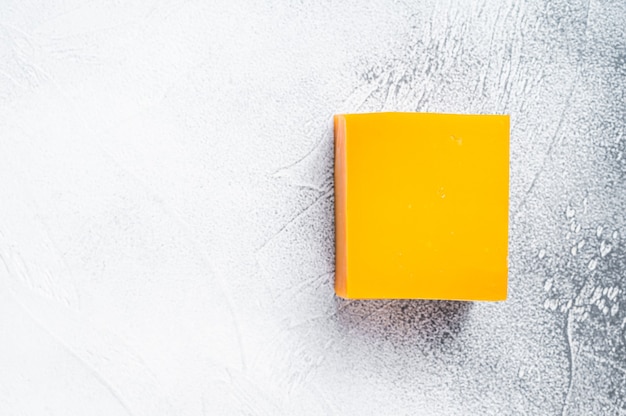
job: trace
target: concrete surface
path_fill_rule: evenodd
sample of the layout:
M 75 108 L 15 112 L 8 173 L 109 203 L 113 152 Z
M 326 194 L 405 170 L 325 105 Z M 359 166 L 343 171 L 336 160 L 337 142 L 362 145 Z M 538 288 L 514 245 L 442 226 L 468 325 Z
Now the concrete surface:
M 0 414 L 5 415 L 423 415 L 510 414 L 549 415 L 617 415 L 626 413 L 626 6 L 623 1 L 281 1 L 4 1 L 0 5 Z M 384 110 L 511 114 L 510 296 L 504 304 L 409 301 L 344 302 L 333 295 L 332 113 Z

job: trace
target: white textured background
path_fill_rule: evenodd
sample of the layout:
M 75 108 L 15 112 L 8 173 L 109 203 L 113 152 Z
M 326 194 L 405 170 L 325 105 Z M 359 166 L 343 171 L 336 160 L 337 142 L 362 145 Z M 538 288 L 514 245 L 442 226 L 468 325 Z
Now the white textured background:
M 360 1 L 262 2 L 178 0 L 136 1 L 0 1 L 0 415 L 134 415 L 515 414 L 626 415 L 626 4 L 622 1 Z M 383 110 L 511 114 L 510 300 L 501 303 L 402 301 L 346 302 L 333 297 L 334 253 L 331 114 Z

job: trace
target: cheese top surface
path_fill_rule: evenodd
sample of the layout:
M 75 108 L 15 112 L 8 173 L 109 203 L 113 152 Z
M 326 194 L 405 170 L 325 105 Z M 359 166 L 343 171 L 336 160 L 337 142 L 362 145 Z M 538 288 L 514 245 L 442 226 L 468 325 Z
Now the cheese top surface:
M 335 115 L 335 160 L 337 256 L 336 291 L 341 296 L 351 298 L 409 298 L 475 300 L 501 300 L 506 298 L 507 284 L 509 151 L 509 117 L 500 115 L 463 115 L 420 113 L 373 113 Z

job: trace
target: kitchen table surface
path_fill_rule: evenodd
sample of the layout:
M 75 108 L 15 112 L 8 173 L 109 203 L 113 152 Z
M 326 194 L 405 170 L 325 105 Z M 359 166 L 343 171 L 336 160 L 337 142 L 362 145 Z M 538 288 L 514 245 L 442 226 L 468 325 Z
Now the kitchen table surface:
M 141 2 L 6 1 L 0 8 L 0 415 L 521 415 L 626 415 L 626 2 L 605 0 L 565 1 L 275 1 L 271 2 L 158 0 Z M 409 300 L 345 301 L 334 295 L 333 114 L 381 111 L 511 114 L 508 300 L 495 303 Z

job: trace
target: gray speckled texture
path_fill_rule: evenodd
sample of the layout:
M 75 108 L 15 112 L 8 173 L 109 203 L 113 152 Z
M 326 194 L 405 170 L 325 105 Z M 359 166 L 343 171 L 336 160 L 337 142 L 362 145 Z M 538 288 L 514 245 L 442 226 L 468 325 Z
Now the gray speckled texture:
M 425 1 L 259 2 L 222 1 L 70 2 L 3 1 L 0 21 L 0 414 L 182 415 L 457 414 L 626 415 L 626 3 L 622 1 Z M 511 114 L 510 250 L 509 299 L 501 304 L 415 301 L 345 301 L 334 297 L 332 114 L 381 110 Z

